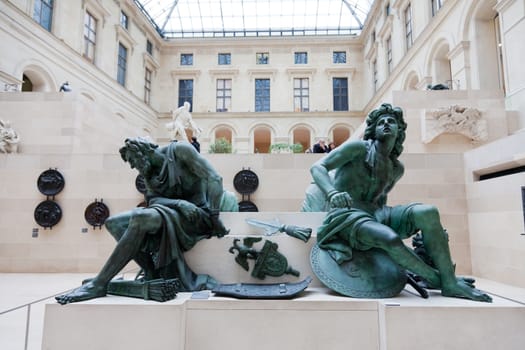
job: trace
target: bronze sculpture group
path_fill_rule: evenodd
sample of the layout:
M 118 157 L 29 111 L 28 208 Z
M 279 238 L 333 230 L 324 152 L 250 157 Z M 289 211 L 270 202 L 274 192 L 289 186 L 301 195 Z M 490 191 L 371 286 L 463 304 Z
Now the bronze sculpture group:
M 107 229 L 117 241 L 117 245 L 98 275 L 73 291 L 56 297 L 57 301 L 62 304 L 92 299 L 106 295 L 109 282 L 132 259 L 143 269 L 145 280 L 164 279 L 179 279 L 184 291 L 190 291 L 214 288 L 218 283 L 209 275 L 194 273 L 186 263 L 183 253 L 189 250 L 200 240 L 212 237 L 221 237 L 229 233 L 219 218 L 220 211 L 237 211 L 237 204 L 234 195 L 224 190 L 221 177 L 206 159 L 199 154 L 192 145 L 186 142 L 173 142 L 166 146 L 160 147 L 146 140 L 138 138 L 126 140 L 120 151 L 122 159 L 143 176 L 146 189 L 147 208 L 140 207 L 108 218 L 105 224 Z
M 416 203 L 391 207 L 387 205 L 387 195 L 404 173 L 404 166 L 398 159 L 403 149 L 406 126 L 401 109 L 385 104 L 368 115 L 366 122 L 367 126 L 363 140 L 347 141 L 315 163 L 311 168 L 314 184 L 308 189 L 303 211 L 328 211 L 323 223 L 318 230 L 316 249 L 322 252 L 328 267 L 321 267 L 321 273 L 342 276 L 340 283 L 351 273 L 345 265 L 355 257 L 356 253 L 377 252 L 384 255 L 386 263 L 421 277 L 430 288 L 441 289 L 441 295 L 490 302 L 490 296 L 474 287 L 472 279 L 456 276 L 448 245 L 447 235 L 441 224 L 437 208 L 431 205 Z M 236 200 L 222 188 L 222 179 L 203 156 L 198 154 L 189 143 L 177 142 L 161 147 L 140 139 L 128 139 L 120 151 L 122 158 L 145 177 L 147 207 L 135 209 L 109 218 L 105 226 L 117 241 L 117 246 L 98 275 L 77 289 L 55 298 L 62 304 L 90 299 L 106 295 L 108 283 L 129 261 L 134 260 L 145 270 L 145 280 L 178 278 L 186 291 L 212 289 L 218 284 L 211 276 L 195 274 L 185 262 L 182 252 L 190 250 L 200 239 L 225 236 L 228 232 L 219 218 L 219 211 L 236 211 Z M 430 266 L 401 241 L 421 231 L 423 243 L 433 262 Z M 363 282 L 371 289 L 377 287 L 372 280 Z
M 395 264 L 423 278 L 431 288 L 441 289 L 441 295 L 490 302 L 490 296 L 474 288 L 472 279 L 456 277 L 449 250 L 447 236 L 441 224 L 437 208 L 427 204 L 413 203 L 407 205 L 387 206 L 387 195 L 404 173 L 404 167 L 398 158 L 402 152 L 406 126 L 402 110 L 383 103 L 381 107 L 371 112 L 366 121 L 367 126 L 363 140 L 346 142 L 315 163 L 310 170 L 318 191 L 311 191 L 306 201 L 328 202 L 329 211 L 317 235 L 319 248 L 328 252 L 331 258 L 339 265 L 352 259 L 353 250 L 364 251 L 375 249 L 385 252 Z M 421 230 L 424 245 L 435 265 L 430 267 L 401 241 L 415 234 Z M 306 203 L 304 207 L 312 207 L 315 205 Z

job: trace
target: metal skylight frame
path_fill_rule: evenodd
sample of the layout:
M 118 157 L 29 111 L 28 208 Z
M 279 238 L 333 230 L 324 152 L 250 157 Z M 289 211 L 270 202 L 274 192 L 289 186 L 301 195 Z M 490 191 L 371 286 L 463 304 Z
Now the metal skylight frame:
M 313 35 L 356 35 L 360 33 L 374 0 L 133 0 L 150 21 L 158 32 L 165 38 L 206 37 L 266 36 Z

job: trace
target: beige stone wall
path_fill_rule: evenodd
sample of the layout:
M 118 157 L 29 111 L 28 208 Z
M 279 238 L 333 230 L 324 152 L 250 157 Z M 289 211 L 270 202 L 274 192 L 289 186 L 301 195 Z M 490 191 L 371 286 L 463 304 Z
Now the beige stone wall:
M 525 165 L 525 133 L 520 133 L 510 137 L 465 153 L 465 171 L 466 187 L 473 273 L 488 279 L 492 279 L 521 287 L 525 286 L 525 265 L 523 257 L 525 253 L 524 216 L 523 207 L 522 188 L 525 184 L 525 172 L 479 181 L 479 176 Z
M 113 240 L 106 231 L 89 227 L 84 218 L 85 208 L 96 199 L 102 199 L 113 214 L 134 208 L 142 199 L 134 186 L 136 174 L 120 158 L 118 151 L 125 137 L 140 135 L 143 130 L 80 94 L 45 93 L 17 94 L 1 94 L 0 119 L 11 118 L 12 124 L 21 137 L 20 153 L 0 155 L 1 199 L 2 207 L 0 245 L 0 272 L 95 272 L 101 267 L 114 246 Z M 441 211 L 445 227 L 449 230 L 453 255 L 460 273 L 471 273 L 464 186 L 462 154 L 408 152 L 401 156 L 407 167 L 406 175 L 389 198 L 392 204 L 416 201 L 435 204 Z M 309 172 L 310 165 L 322 155 L 312 154 L 233 154 L 204 154 L 223 176 L 225 188 L 234 192 L 233 177 L 244 168 L 249 168 L 259 176 L 259 188 L 247 198 L 255 203 L 261 212 L 298 212 L 304 196 L 304 192 L 311 180 Z M 56 168 L 63 174 L 66 184 L 64 190 L 54 198 L 63 210 L 62 220 L 50 230 L 39 227 L 33 217 L 34 209 L 45 197 L 39 193 L 36 184 L 39 174 L 50 168 Z M 32 238 L 32 230 L 38 228 L 38 237 Z M 244 199 L 237 192 L 238 200 Z
M 102 266 L 115 244 L 105 229 L 100 230 L 89 227 L 84 218 L 84 210 L 95 198 L 103 200 L 113 214 L 131 209 L 141 201 L 141 197 L 134 187 L 135 172 L 126 167 L 116 152 L 111 153 L 93 154 L 64 154 L 59 157 L 64 161 L 58 165 L 54 164 L 64 176 L 66 183 L 64 190 L 54 198 L 63 210 L 62 220 L 50 230 L 45 230 L 37 225 L 33 217 L 34 208 L 45 198 L 37 190 L 35 181 L 53 157 L 48 155 L 28 154 L 0 155 L 0 174 L 2 178 L 2 205 L 0 245 L 0 272 L 95 272 Z M 467 274 L 471 272 L 464 188 L 462 182 L 462 160 L 460 155 L 436 154 L 432 155 L 407 154 L 402 157 L 407 167 L 407 174 L 390 196 L 391 205 L 417 201 L 435 204 L 441 211 L 444 226 L 448 229 L 453 257 L 458 266 L 458 272 Z M 297 212 L 304 197 L 304 191 L 310 180 L 308 168 L 318 155 L 205 155 L 224 177 L 225 187 L 235 192 L 232 182 L 241 165 L 250 168 L 259 176 L 260 187 L 250 197 L 262 213 L 290 213 Z M 289 253 L 307 258 L 308 250 L 298 250 Z M 37 238 L 31 237 L 34 227 L 40 230 Z M 238 225 L 235 218 L 229 217 L 229 225 Z M 204 257 L 199 266 L 213 263 Z M 206 241 L 206 247 L 213 247 L 213 241 Z M 250 233 L 236 231 L 231 234 L 242 235 Z
M 130 120 L 114 114 L 113 112 L 80 94 L 72 93 L 10 93 L 0 95 L 2 108 L 0 119 L 9 120 L 21 139 L 19 153 L 0 154 L 2 211 L 0 217 L 1 229 L 2 271 L 70 271 L 97 270 L 112 248 L 112 242 L 107 233 L 91 229 L 84 219 L 84 210 L 95 198 L 104 200 L 113 214 L 138 204 L 139 194 L 132 185 L 136 176 L 120 159 L 118 148 L 125 137 L 139 135 L 143 130 Z M 54 198 L 63 210 L 62 220 L 50 230 L 39 227 L 34 220 L 34 211 L 37 205 L 47 198 L 38 191 L 37 180 L 41 173 L 50 168 L 59 170 L 65 178 L 65 188 Z M 31 238 L 35 227 L 38 231 L 38 238 Z M 83 228 L 88 228 L 88 233 L 81 233 Z

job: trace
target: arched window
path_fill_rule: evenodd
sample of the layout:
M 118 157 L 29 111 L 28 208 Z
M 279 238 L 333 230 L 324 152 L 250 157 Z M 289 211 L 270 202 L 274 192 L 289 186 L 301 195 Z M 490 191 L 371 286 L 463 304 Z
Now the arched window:
M 293 130 L 293 143 L 296 144 L 298 143 L 302 145 L 303 149 L 303 151 L 310 149 L 311 145 L 311 133 L 309 129 L 305 127 L 298 127 Z
M 216 140 L 220 138 L 225 138 L 231 145 L 232 143 L 232 130 L 226 127 L 220 127 L 215 130 L 215 140 Z M 191 139 L 191 134 L 190 137 Z
M 335 143 L 336 147 L 340 145 L 346 141 L 350 136 L 350 130 L 348 127 L 342 126 L 336 126 L 332 131 L 332 141 Z
M 253 135 L 254 142 L 254 146 L 253 153 L 269 153 L 271 144 L 271 131 L 268 127 L 262 126 L 258 126 L 260 127 L 255 128 Z
M 413 71 L 409 73 L 405 81 L 404 86 L 404 90 L 417 90 L 417 86 L 419 85 L 419 80 L 418 76 L 416 72 Z
M 22 91 L 46 92 L 57 91 L 59 90 L 54 87 L 54 84 L 53 80 L 48 72 L 39 66 L 33 64 L 24 68 L 23 73 L 23 80 Z
M 452 81 L 450 60 L 447 56 L 450 50 L 448 44 L 443 44 L 445 45 L 440 46 L 435 55 L 432 61 L 433 69 L 433 75 L 435 84 L 442 84 L 448 86 L 450 90 L 458 87 L 453 86 Z
M 30 78 L 24 74 L 23 77 L 22 91 L 24 92 L 28 92 L 33 91 L 33 84 Z

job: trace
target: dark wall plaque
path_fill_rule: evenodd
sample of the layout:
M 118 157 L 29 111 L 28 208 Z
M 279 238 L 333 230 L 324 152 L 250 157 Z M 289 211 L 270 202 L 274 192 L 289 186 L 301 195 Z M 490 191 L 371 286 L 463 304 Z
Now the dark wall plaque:
M 109 216 L 109 210 L 107 206 L 101 201 L 96 200 L 87 206 L 84 214 L 85 220 L 92 226 L 101 228 L 105 221 Z
M 45 200 L 38 205 L 35 209 L 34 214 L 35 221 L 41 226 L 45 228 L 51 228 L 59 222 L 62 216 L 62 211 L 60 207 L 56 202 L 49 200 Z
M 258 176 L 252 171 L 248 169 L 243 169 L 235 175 L 233 182 L 235 188 L 239 193 L 244 194 L 250 194 L 256 191 L 257 187 L 258 189 L 259 181 Z
M 62 191 L 64 187 L 65 183 L 64 178 L 61 173 L 54 169 L 50 169 L 41 173 L 37 181 L 37 187 L 41 193 L 47 196 L 54 196 Z

